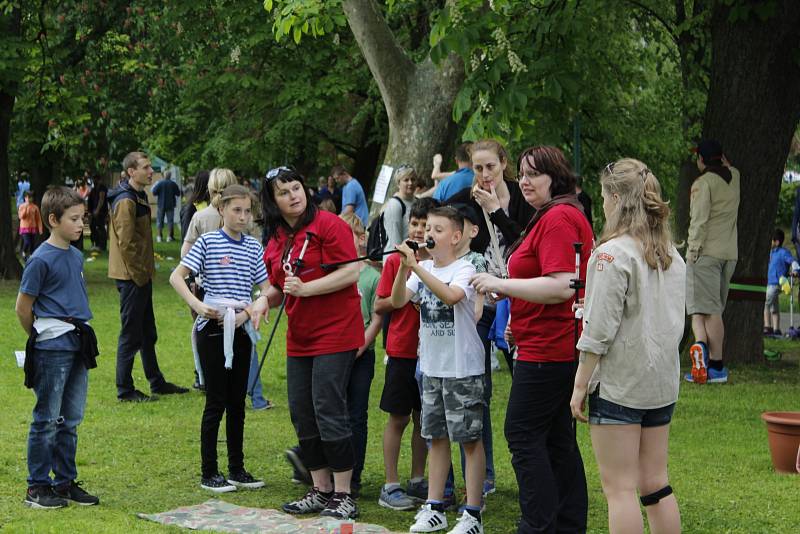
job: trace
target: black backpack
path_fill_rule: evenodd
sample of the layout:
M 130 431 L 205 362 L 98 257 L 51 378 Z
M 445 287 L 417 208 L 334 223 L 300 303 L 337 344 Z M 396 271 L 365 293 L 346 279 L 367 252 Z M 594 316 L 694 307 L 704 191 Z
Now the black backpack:
M 384 224 L 384 213 L 382 213 L 372 221 L 368 228 L 367 249 L 367 253 L 370 258 L 376 261 L 380 261 L 384 250 L 388 242 L 388 236 Z M 402 213 L 401 217 L 405 217 L 406 209 L 405 203 L 399 198 L 394 196 L 389 199 L 394 199 L 400 202 Z

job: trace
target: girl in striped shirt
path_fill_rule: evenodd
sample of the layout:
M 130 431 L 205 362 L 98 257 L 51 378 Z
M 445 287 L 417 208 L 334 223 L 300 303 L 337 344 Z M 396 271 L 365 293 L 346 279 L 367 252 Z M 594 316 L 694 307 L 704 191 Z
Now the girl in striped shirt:
M 170 276 L 170 282 L 177 292 L 198 315 L 195 325 L 196 342 L 206 386 L 206 401 L 201 426 L 202 488 L 218 493 L 233 491 L 239 488 L 260 488 L 264 482 L 253 477 L 244 469 L 243 434 L 245 414 L 245 400 L 253 339 L 261 319 L 268 311 L 266 292 L 268 288 L 267 273 L 262 259 L 263 249 L 256 239 L 243 233 L 252 218 L 250 193 L 244 186 L 230 185 L 224 189 L 219 209 L 223 220 L 223 228 L 201 235 Z M 218 470 L 216 444 L 222 414 L 226 412 L 226 432 L 228 455 L 228 477 L 223 476 Z M 190 273 L 203 276 L 205 295 L 202 302 L 191 293 L 183 279 Z M 262 296 L 252 302 L 251 295 L 254 284 L 260 287 Z

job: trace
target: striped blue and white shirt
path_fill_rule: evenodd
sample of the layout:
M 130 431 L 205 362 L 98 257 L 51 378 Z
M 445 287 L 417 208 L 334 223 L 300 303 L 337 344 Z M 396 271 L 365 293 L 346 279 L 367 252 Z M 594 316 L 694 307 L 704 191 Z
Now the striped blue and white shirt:
M 263 248 L 255 238 L 243 234 L 240 240 L 234 240 L 221 229 L 200 236 L 185 257 L 181 260 L 181 264 L 197 275 L 202 275 L 204 289 L 207 296 L 227 298 L 247 302 L 252 301 L 252 288 L 268 279 L 263 257 Z

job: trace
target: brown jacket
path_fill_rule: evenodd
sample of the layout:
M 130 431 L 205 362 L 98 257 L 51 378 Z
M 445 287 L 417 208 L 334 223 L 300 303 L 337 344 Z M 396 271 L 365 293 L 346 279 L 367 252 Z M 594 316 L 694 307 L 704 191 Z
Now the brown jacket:
M 131 280 L 138 286 L 143 286 L 152 280 L 155 271 L 151 225 L 151 212 L 146 193 L 136 191 L 124 180 L 120 185 L 109 193 L 108 197 L 111 208 L 109 230 L 109 277 L 118 280 Z

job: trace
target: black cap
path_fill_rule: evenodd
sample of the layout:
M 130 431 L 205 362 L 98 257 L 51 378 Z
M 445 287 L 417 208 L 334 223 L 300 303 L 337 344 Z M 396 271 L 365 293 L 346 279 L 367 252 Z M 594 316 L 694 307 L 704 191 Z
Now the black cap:
M 467 204 L 463 203 L 454 203 L 449 206 L 456 210 L 459 214 L 463 218 L 474 225 L 480 225 L 480 220 L 479 216 L 473 207 Z
M 708 163 L 714 161 L 722 161 L 723 153 L 722 145 L 717 140 L 711 139 L 703 139 L 698 144 L 694 151 L 702 157 L 704 162 Z

